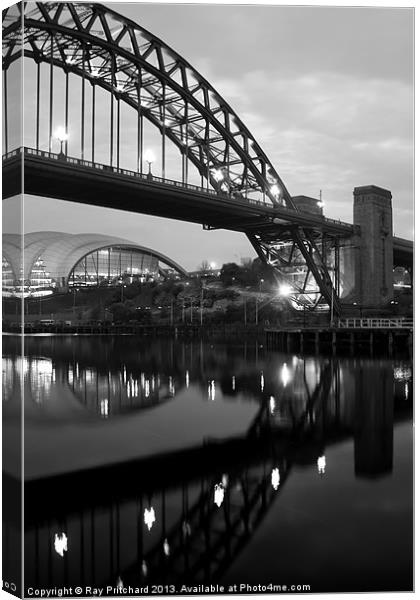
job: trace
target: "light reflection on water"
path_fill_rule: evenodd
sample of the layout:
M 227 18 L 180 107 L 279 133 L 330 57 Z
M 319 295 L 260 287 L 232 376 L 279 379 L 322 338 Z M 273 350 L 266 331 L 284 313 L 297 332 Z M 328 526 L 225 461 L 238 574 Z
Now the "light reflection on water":
M 411 364 L 406 361 L 315 357 L 267 352 L 257 344 L 234 346 L 192 342 L 120 340 L 36 338 L 27 341 L 27 355 L 21 363 L 10 339 L 4 346 L 3 373 L 4 408 L 19 397 L 21 365 L 32 428 L 42 427 L 43 436 L 48 438 L 47 416 L 54 411 L 60 394 L 81 410 L 65 414 L 77 423 L 88 415 L 94 428 L 108 443 L 112 425 L 113 444 L 125 445 L 128 433 L 123 418 L 138 419 L 137 435 L 143 436 L 142 422 L 156 424 L 168 421 L 157 452 L 145 439 L 138 461 L 72 473 L 66 473 L 27 484 L 26 568 L 28 585 L 86 585 L 172 583 L 254 582 L 263 577 L 268 581 L 290 583 L 296 567 L 287 560 L 289 548 L 278 549 L 277 536 L 299 538 L 306 529 L 309 543 L 299 548 L 301 582 L 313 583 L 314 591 L 360 591 L 411 588 L 411 541 L 406 534 L 411 524 L 411 455 L 409 451 L 412 392 Z M 311 572 L 310 563 L 321 558 L 310 550 L 314 535 L 321 535 L 315 524 L 321 516 L 325 523 L 318 547 L 346 544 L 347 560 L 338 565 L 330 582 Z M 389 557 L 398 549 L 399 561 L 382 564 L 383 578 L 375 577 L 375 558 L 385 545 L 381 533 L 387 528 Z M 328 524 L 340 510 L 345 516 L 354 510 L 353 496 L 368 508 L 354 519 L 342 518 L 339 531 Z M 180 423 L 185 429 L 184 445 L 173 445 L 177 424 L 173 418 L 180 411 Z M 351 564 L 358 552 L 371 578 L 354 573 Z M 351 535 L 365 519 L 368 530 L 363 547 Z M 300 504 L 313 520 L 296 520 L 292 508 Z M 325 491 L 322 505 L 314 506 L 321 484 Z M 86 446 L 75 448 L 81 467 Z M 216 411 L 214 421 L 208 423 L 208 410 Z M 206 425 L 209 437 L 200 437 Z

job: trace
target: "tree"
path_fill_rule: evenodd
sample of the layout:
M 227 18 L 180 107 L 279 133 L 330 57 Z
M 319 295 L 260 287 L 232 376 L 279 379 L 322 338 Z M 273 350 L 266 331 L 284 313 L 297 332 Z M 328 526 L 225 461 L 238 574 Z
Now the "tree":
M 220 279 L 223 285 L 228 286 L 233 285 L 235 282 L 239 284 L 241 283 L 241 267 L 235 263 L 225 263 L 222 267 L 220 273 Z
M 211 268 L 210 264 L 207 260 L 203 260 L 197 269 L 200 273 L 203 273 L 209 271 Z

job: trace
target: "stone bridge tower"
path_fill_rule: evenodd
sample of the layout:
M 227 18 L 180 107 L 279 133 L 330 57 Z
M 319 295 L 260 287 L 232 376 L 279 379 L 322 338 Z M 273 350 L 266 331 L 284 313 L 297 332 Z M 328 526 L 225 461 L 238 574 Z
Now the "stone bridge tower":
M 361 306 L 381 306 L 393 299 L 393 242 L 392 195 L 390 191 L 373 185 L 359 187 L 354 188 L 353 223 L 360 228 L 360 234 L 355 236 L 353 241 L 355 248 L 355 294 Z

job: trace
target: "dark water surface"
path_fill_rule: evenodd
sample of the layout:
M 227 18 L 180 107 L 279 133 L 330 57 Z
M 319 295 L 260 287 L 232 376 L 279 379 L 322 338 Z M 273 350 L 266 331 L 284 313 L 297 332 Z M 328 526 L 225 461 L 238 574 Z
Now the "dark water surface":
M 131 586 L 174 585 L 179 592 L 182 585 L 217 584 L 247 592 L 239 585 L 261 586 L 310 585 L 312 592 L 395 591 L 412 590 L 412 372 L 409 360 L 315 357 L 267 351 L 258 343 L 214 344 L 198 341 L 148 340 L 125 337 L 63 337 L 35 336 L 25 338 L 25 358 L 19 358 L 19 338 L 3 337 L 3 411 L 9 437 L 19 429 L 18 408 L 22 385 L 25 392 L 25 587 L 83 586 Z M 9 455 L 4 468 L 12 480 L 15 473 L 15 461 Z

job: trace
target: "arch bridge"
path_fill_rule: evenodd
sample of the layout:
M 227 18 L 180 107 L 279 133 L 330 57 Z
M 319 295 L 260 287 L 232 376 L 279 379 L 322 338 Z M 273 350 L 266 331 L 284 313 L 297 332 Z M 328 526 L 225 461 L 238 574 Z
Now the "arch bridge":
M 245 124 L 209 82 L 168 45 L 138 24 L 97 3 L 24 2 L 3 10 L 3 58 L 4 116 L 3 197 L 26 193 L 200 223 L 207 229 L 221 228 L 244 232 L 260 258 L 273 267 L 280 282 L 287 282 L 295 299 L 310 308 L 327 304 L 339 314 L 342 289 L 340 266 L 340 248 L 358 234 L 359 227 L 325 218 L 319 209 L 307 211 L 290 195 L 278 172 Z M 25 63 L 25 94 L 35 100 L 25 105 L 24 145 L 13 127 L 13 118 L 19 110 L 7 80 L 16 80 Z M 157 157 L 147 150 L 147 143 L 161 148 Z M 21 185 L 22 163 L 25 169 L 24 190 Z

